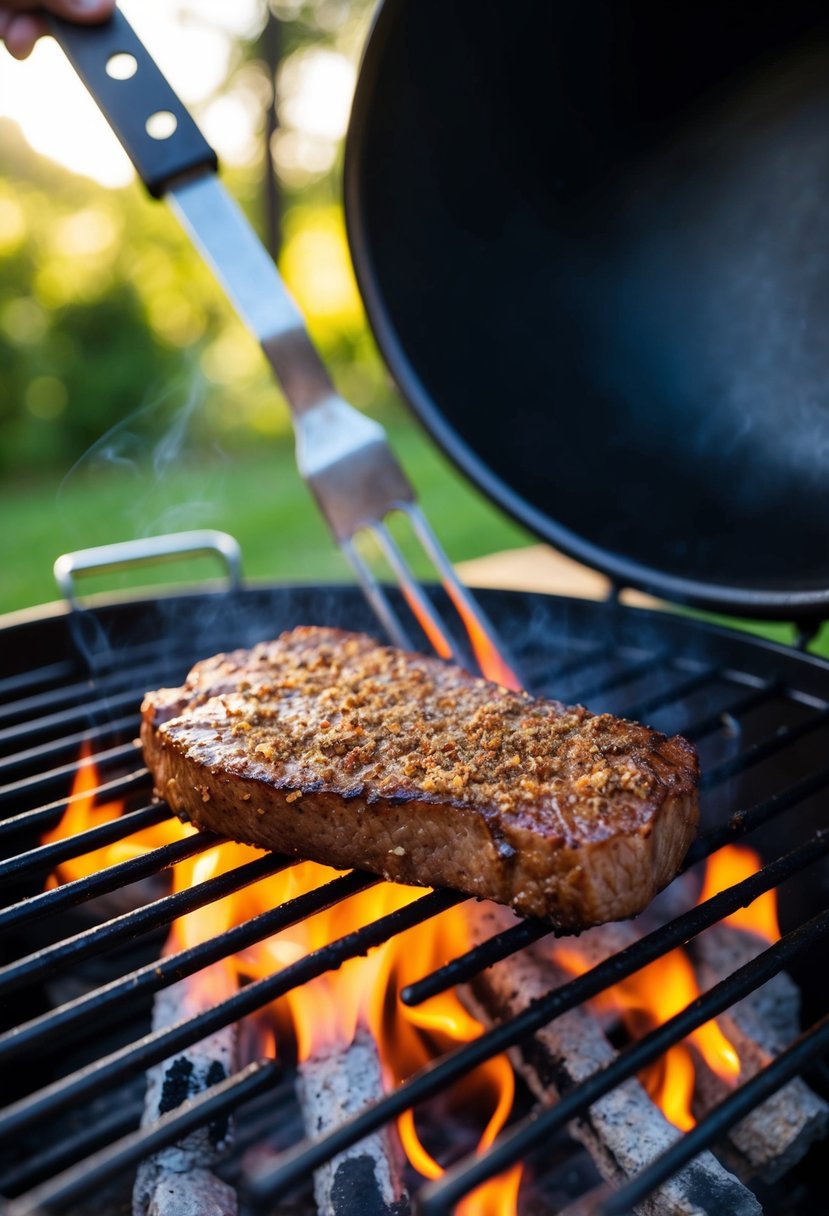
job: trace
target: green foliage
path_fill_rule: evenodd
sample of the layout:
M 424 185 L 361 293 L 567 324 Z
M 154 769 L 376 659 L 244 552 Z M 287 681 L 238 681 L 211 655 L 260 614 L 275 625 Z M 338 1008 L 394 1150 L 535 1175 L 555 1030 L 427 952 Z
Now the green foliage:
M 156 339 L 146 323 L 140 300 L 130 283 L 113 283 L 98 300 L 64 306 L 50 315 L 36 353 L 7 339 L 0 343 L 0 360 L 7 371 L 0 384 L 0 440 L 5 468 L 14 469 L 22 463 L 31 468 L 77 458 L 111 426 L 113 419 L 137 409 L 147 389 L 147 374 L 161 384 L 174 370 L 175 362 L 170 351 Z M 90 385 L 89 363 L 95 366 L 95 384 Z
M 131 189 L 109 194 L 50 165 L 47 175 L 40 159 L 26 149 L 9 126 L 0 137 L 13 151 L 0 191 L 0 469 L 5 473 L 71 464 L 117 422 L 135 411 L 182 371 L 182 350 L 171 333 L 154 324 L 148 305 L 150 286 L 135 269 L 144 261 L 152 277 L 153 261 L 178 259 L 177 290 L 185 296 L 187 280 L 181 252 L 172 237 L 154 240 L 154 217 L 148 213 L 137 249 L 127 244 L 130 215 L 150 206 Z M 148 246 L 142 259 L 140 244 Z

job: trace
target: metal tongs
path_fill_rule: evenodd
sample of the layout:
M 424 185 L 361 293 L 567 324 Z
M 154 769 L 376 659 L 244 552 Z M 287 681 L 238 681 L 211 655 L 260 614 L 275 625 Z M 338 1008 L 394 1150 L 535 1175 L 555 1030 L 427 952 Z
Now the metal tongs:
M 356 538 L 363 531 L 374 536 L 407 602 L 437 654 L 466 666 L 469 662 L 421 585 L 386 523 L 394 511 L 405 515 L 461 619 L 478 666 L 485 676 L 515 689 L 521 685 L 503 656 L 502 646 L 477 602 L 462 584 L 416 500 L 415 492 L 389 445 L 383 427 L 348 404 L 339 395 L 269 254 L 217 176 L 217 157 L 124 16 L 117 10 L 105 24 L 81 27 L 51 17 L 51 30 L 123 145 L 151 196 L 166 198 L 217 277 L 244 323 L 258 340 L 287 399 L 294 426 L 299 471 L 312 490 L 338 544 L 352 566 L 372 608 L 394 645 L 413 649 L 409 634 L 390 598 L 357 547 Z

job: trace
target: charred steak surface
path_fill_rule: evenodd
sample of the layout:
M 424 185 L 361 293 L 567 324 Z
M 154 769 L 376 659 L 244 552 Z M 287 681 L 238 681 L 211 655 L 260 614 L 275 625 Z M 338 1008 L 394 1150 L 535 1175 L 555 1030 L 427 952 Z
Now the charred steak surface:
M 681 737 L 669 738 L 642 725 L 504 689 L 440 661 L 380 645 L 367 636 L 330 628 L 300 627 L 253 648 L 216 656 L 194 666 L 183 687 L 147 693 L 142 708 L 142 743 L 157 792 L 177 814 L 223 836 L 344 868 L 359 867 L 398 881 L 451 888 L 507 904 L 523 914 L 548 918 L 558 926 L 575 929 L 637 914 L 675 874 L 696 831 L 698 766 L 694 748 Z

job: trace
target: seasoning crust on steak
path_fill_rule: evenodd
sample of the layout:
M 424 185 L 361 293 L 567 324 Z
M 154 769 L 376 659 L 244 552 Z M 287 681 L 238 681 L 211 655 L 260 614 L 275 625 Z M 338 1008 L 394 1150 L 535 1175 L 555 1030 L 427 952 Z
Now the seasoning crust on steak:
M 504 689 L 438 660 L 380 645 L 367 636 L 330 628 L 299 627 L 272 641 L 197 663 L 183 687 L 147 693 L 142 708 L 142 742 L 157 794 L 199 827 L 247 843 L 345 868 L 363 868 L 396 881 L 451 888 L 510 905 L 521 914 L 548 918 L 558 927 L 576 929 L 637 914 L 673 878 L 697 830 L 697 756 L 690 743 L 614 717 Z

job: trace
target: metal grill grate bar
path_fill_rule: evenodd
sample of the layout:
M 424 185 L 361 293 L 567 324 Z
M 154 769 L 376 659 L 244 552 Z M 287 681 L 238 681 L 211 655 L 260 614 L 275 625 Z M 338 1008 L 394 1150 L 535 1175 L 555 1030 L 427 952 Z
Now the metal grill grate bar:
M 0 996 L 41 979 L 48 974 L 104 952 L 121 942 L 171 923 L 177 918 L 272 875 L 295 863 L 293 859 L 270 853 L 183 890 L 171 894 L 58 942 L 0 969 Z M 17 1032 L 25 1037 L 26 1027 L 21 1025 Z M 2 1058 L 2 1036 L 0 1036 L 0 1058 Z
M 59 840 L 16 855 L 0 864 L 0 881 L 13 877 L 17 878 L 51 869 L 67 860 L 79 857 L 147 828 L 169 820 L 171 814 L 165 804 L 157 803 L 129 811 L 106 822 Z
M 829 828 L 796 849 L 747 878 L 641 938 L 627 948 L 529 1006 L 523 1012 L 413 1074 L 394 1091 L 323 1137 L 305 1142 L 286 1152 L 278 1163 L 258 1172 L 253 1181 L 256 1196 L 265 1203 L 285 1195 L 309 1172 L 418 1103 L 432 1097 L 469 1071 L 518 1043 L 561 1014 L 581 1004 L 675 948 L 685 944 L 706 929 L 823 856 L 829 855 Z
M 143 768 L 116 779 L 96 786 L 88 791 L 66 797 L 40 807 L 0 821 L 0 842 L 5 838 L 23 833 L 30 836 L 35 833 L 41 833 L 60 820 L 70 805 L 82 800 L 92 798 L 98 801 L 104 796 L 111 800 L 121 800 L 129 795 L 138 793 L 149 786 L 149 771 Z
M 16 801 L 26 794 L 40 791 L 51 786 L 60 785 L 76 777 L 84 762 L 77 758 L 72 762 L 45 772 L 37 772 L 19 780 L 0 787 L 0 805 L 12 801 Z M 95 762 L 98 767 L 123 761 L 134 761 L 139 754 L 133 741 L 129 743 L 118 745 L 95 754 Z
M 135 669 L 130 665 L 125 671 L 120 669 L 103 676 L 88 677 L 8 703 L 0 705 L 0 721 L 10 720 L 33 730 L 59 721 L 65 715 L 92 710 L 112 704 L 112 694 L 118 692 L 121 700 L 131 697 L 131 704 L 140 704 L 149 682 L 165 680 L 172 667 L 167 660 L 151 664 L 142 670 L 142 687 L 137 686 Z M 9 727 L 0 732 L 0 739 L 7 738 Z M 44 716 L 38 717 L 39 711 L 46 711 Z M 95 701 L 89 701 L 90 695 L 96 697 Z
M 375 877 L 353 872 L 348 875 L 298 897 L 194 946 L 167 956 L 44 1014 L 0 1036 L 0 1061 L 13 1059 L 42 1045 L 62 1039 L 71 1032 L 112 1016 L 119 1010 L 200 970 L 335 904 L 378 883 Z M 283 858 L 283 866 L 292 864 L 292 859 Z
M 823 726 L 829 721 L 829 707 L 817 711 L 807 719 L 795 725 L 787 725 L 782 727 L 770 738 L 754 744 L 742 751 L 739 755 L 727 760 L 704 774 L 700 782 L 700 788 L 704 790 L 716 785 L 753 765 L 774 755 Z
M 460 902 L 462 897 L 433 891 L 412 903 L 306 956 L 274 975 L 253 982 L 229 998 L 201 1014 L 150 1035 L 97 1061 L 85 1068 L 8 1107 L 0 1116 L 0 1136 L 11 1136 L 93 1096 L 127 1076 L 136 1075 L 221 1028 L 237 1021 L 297 987 L 413 926 Z M 350 875 L 329 885 L 346 884 Z
M 783 792 L 773 795 L 749 808 L 735 811 L 726 823 L 710 829 L 692 844 L 683 864 L 683 868 L 687 869 L 725 845 L 734 841 L 764 825 L 783 811 L 791 808 L 829 785 L 829 765 L 815 772 L 810 776 L 790 786 Z
M 60 660 L 40 668 L 30 669 L 17 675 L 0 679 L 0 693 L 5 705 L 12 696 L 16 698 L 15 704 L 48 696 L 51 691 L 59 698 L 66 689 L 77 689 L 113 679 L 124 679 L 125 671 L 133 672 L 158 667 L 163 663 L 169 670 L 187 669 L 192 663 L 192 648 L 166 647 L 162 659 L 159 654 L 159 639 L 155 636 L 150 642 L 134 645 L 113 647 L 108 653 L 96 656 L 93 663 L 86 663 L 80 657 L 72 660 Z
M 183 839 L 161 847 L 146 854 L 109 867 L 105 870 L 65 884 L 32 897 L 0 911 L 0 931 L 14 928 L 77 905 L 97 896 L 116 890 L 156 873 L 219 843 L 220 839 L 212 834 L 197 832 Z
M 160 1118 L 150 1127 L 132 1133 L 9 1204 L 7 1216 L 28 1216 L 65 1205 L 97 1185 L 101 1185 L 127 1168 L 136 1166 L 143 1158 L 178 1141 L 197 1128 L 228 1114 L 242 1104 L 273 1086 L 281 1071 L 278 1064 L 270 1059 L 253 1062 L 237 1073 L 216 1084 Z
M 129 718 L 121 717 L 120 721 L 134 721 L 137 706 L 135 692 L 131 689 L 105 700 L 90 701 L 81 706 L 57 712 L 33 721 L 29 720 L 0 730 L 0 747 L 7 749 L 19 749 L 26 740 L 36 737 L 48 739 L 50 735 L 59 732 L 59 738 L 51 745 L 55 747 L 66 742 L 63 733 L 80 722 L 92 722 L 127 709 L 131 711 Z M 19 753 L 25 755 L 37 753 L 31 751 Z M 48 746 L 45 742 L 40 747 Z
M 98 657 L 93 667 L 86 667 L 77 660 L 61 659 L 39 668 L 32 668 L 0 680 L 0 696 L 5 704 L 14 696 L 19 700 L 47 696 L 52 691 L 59 697 L 67 687 L 80 687 L 82 682 L 107 680 L 113 673 L 122 679 L 124 667 L 133 670 L 149 659 L 149 666 L 159 665 L 159 643 L 156 637 L 146 643 L 114 648 L 109 653 Z M 191 666 L 190 648 L 168 647 L 164 653 L 164 663 L 171 669 Z
M 670 650 L 664 649 L 653 653 L 643 659 L 628 664 L 621 670 L 571 691 L 567 693 L 567 700 L 583 703 L 592 698 L 608 692 L 650 672 L 654 669 L 666 666 L 671 660 Z
M 602 1216 L 625 1216 L 632 1206 L 699 1153 L 714 1143 L 743 1117 L 829 1050 L 829 1014 L 827 1014 L 763 1069 L 717 1106 L 708 1117 L 687 1133 L 649 1167 L 618 1192 L 602 1209 Z
M 85 743 L 99 742 L 127 732 L 134 738 L 139 725 L 138 713 L 134 711 L 128 715 L 97 725 L 89 725 L 72 734 L 65 735 L 58 739 L 18 752 L 4 760 L 0 760 L 0 773 L 11 773 L 28 767 L 33 764 L 39 765 L 67 753 L 76 755 Z
M 488 967 L 531 944 L 555 932 L 546 922 L 527 919 L 492 937 L 460 955 L 423 978 L 401 989 L 400 999 L 404 1005 L 411 1007 L 421 1004 L 426 1000 L 470 979 Z
M 0 1178 L 0 1192 L 5 1196 L 13 1196 L 66 1168 L 74 1162 L 81 1160 L 109 1143 L 114 1136 L 120 1137 L 138 1126 L 143 1112 L 143 1101 L 134 1102 L 123 1105 L 119 1103 L 117 1110 L 107 1113 L 106 1117 L 91 1127 L 85 1127 L 78 1132 L 62 1136 L 56 1141 L 44 1146 L 42 1150 L 18 1166 L 11 1169 Z
M 603 644 L 589 647 L 583 652 L 574 656 L 564 658 L 551 664 L 539 667 L 533 674 L 532 683 L 534 687 L 546 687 L 554 680 L 562 680 L 594 664 L 602 662 L 616 654 L 615 646 L 604 643 Z
M 4 699 L 27 688 L 51 685 L 60 685 L 66 680 L 74 677 L 77 672 L 77 665 L 67 660 L 62 660 L 43 667 L 29 670 L 0 680 L 0 696 Z
M 780 691 L 780 685 L 775 682 L 764 683 L 725 706 L 698 720 L 683 727 L 682 733 L 690 742 L 699 742 L 706 736 L 722 729 L 725 716 L 736 719 L 769 701 Z
M 564 1094 L 553 1107 L 539 1108 L 498 1138 L 486 1154 L 457 1163 L 437 1182 L 426 1187 L 419 1198 L 423 1216 L 444 1216 L 458 1199 L 519 1160 L 574 1118 L 582 1114 L 600 1098 L 656 1060 L 675 1044 L 779 973 L 789 962 L 829 933 L 828 910 L 788 934 L 664 1023 L 618 1053 L 613 1061 Z M 608 1211 L 625 1213 L 697 1154 L 684 1151 L 684 1141 L 682 1159 L 648 1185 L 637 1188 L 631 1199 L 626 1186 L 618 1195 L 626 1194 L 627 1201 L 618 1209 L 611 1205 Z M 709 1146 L 731 1123 L 720 1129 L 696 1151 Z M 756 1103 L 741 1107 L 740 1115 L 747 1113 Z M 650 1167 L 633 1184 L 651 1173 Z M 712 1121 L 710 1116 L 701 1127 Z
M 625 706 L 625 718 L 640 720 L 660 709 L 672 706 L 718 679 L 720 673 L 715 669 L 706 667 L 670 688 L 643 699 L 631 706 Z

